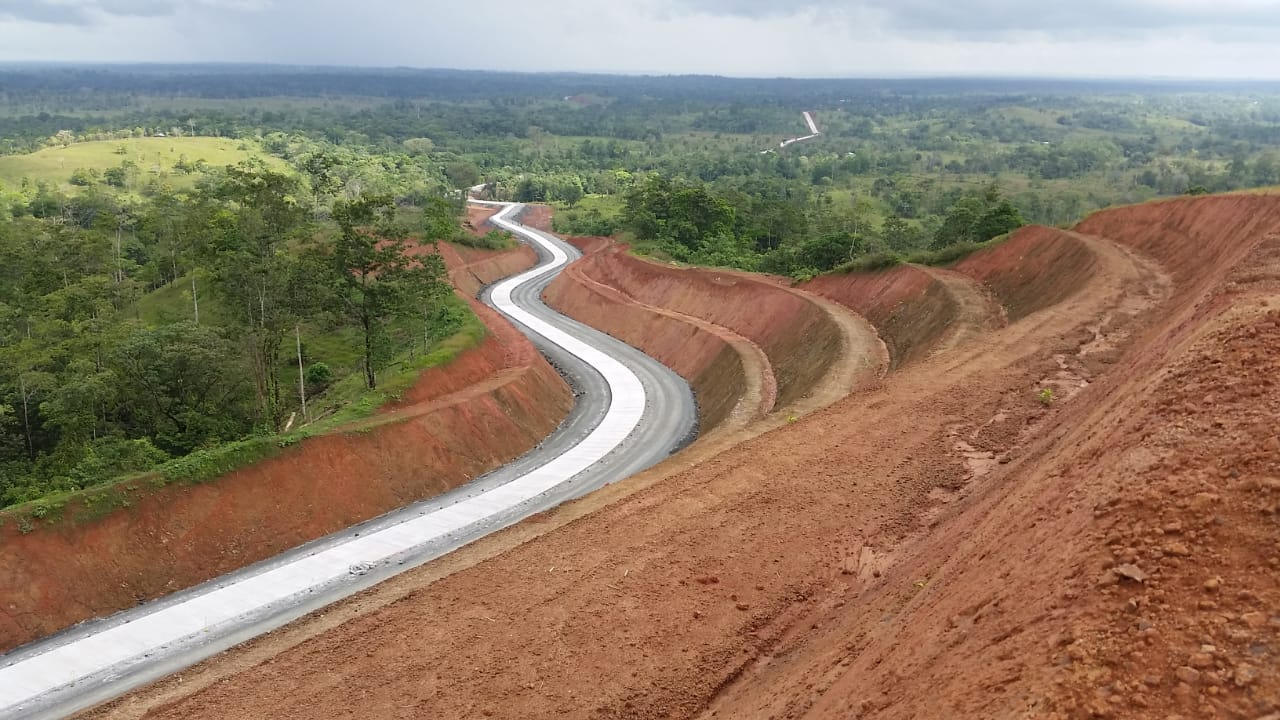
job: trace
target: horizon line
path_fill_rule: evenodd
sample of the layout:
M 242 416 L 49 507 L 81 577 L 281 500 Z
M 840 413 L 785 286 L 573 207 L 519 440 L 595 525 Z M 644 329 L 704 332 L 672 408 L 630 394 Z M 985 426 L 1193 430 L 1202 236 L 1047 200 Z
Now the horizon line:
M 546 76 L 551 75 L 669 79 L 702 78 L 737 80 L 812 82 L 831 81 L 914 81 L 947 80 L 1136 83 L 1217 83 L 1280 84 L 1280 77 L 1141 75 L 1012 75 L 968 73 L 849 74 L 804 76 L 792 75 L 732 75 L 720 73 L 599 70 L 512 70 L 508 69 L 397 65 L 354 65 L 227 60 L 183 61 L 155 60 L 135 61 L 57 60 L 17 60 L 0 58 L 0 69 L 15 68 L 109 68 L 154 67 L 213 68 L 221 67 L 296 70 L 338 70 L 375 73 L 380 72 L 447 72 L 504 75 Z

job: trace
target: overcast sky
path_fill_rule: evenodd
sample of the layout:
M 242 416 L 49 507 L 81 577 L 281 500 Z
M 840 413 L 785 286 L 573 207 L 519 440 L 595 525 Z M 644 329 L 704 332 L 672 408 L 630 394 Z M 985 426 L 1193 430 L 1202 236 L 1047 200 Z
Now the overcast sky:
M 554 70 L 815 77 L 948 75 L 1280 78 L 1280 0 L 751 0 L 251 0 L 0 0 L 0 61 L 224 62 L 433 67 L 542 71 Z

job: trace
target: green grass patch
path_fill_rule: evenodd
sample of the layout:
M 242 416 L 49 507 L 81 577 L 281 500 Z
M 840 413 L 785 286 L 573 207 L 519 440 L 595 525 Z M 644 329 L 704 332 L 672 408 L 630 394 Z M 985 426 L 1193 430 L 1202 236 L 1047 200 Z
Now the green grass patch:
M 899 265 L 904 262 L 901 256 L 891 252 L 879 252 L 862 256 L 838 266 L 832 270 L 829 274 L 844 274 L 881 271 Z
M 826 274 L 845 274 L 881 271 L 902 264 L 908 264 L 930 266 L 945 266 L 953 264 L 975 252 L 995 246 L 1005 241 L 1010 235 L 1006 234 L 981 243 L 964 242 L 955 244 L 934 250 L 919 250 L 903 255 L 891 252 L 880 252 L 868 254 L 838 266 Z
M 135 304 L 134 315 L 143 322 L 153 326 L 193 320 L 195 315 L 192 278 L 189 274 L 156 289 L 140 297 Z M 195 291 L 195 298 L 199 301 L 200 322 L 215 325 L 225 325 L 227 318 L 225 310 L 213 295 L 204 278 L 197 273 Z
M 311 415 L 315 418 L 323 418 L 306 427 L 318 426 L 327 429 L 369 419 L 382 405 L 397 401 L 415 384 L 422 371 L 446 365 L 468 349 L 478 346 L 488 332 L 478 317 L 467 309 L 465 318 L 456 332 L 433 346 L 425 353 L 404 354 L 389 367 L 378 373 L 378 388 L 372 391 L 366 390 L 362 373 L 351 373 L 337 381 L 312 402 Z
M 222 138 L 192 137 L 148 137 L 78 143 L 44 149 L 30 154 L 0 157 L 0 181 L 9 187 L 18 187 L 24 177 L 33 182 L 43 181 L 69 192 L 76 187 L 69 181 L 76 170 L 94 171 L 99 175 L 128 161 L 135 165 L 138 180 L 160 179 L 177 188 L 191 187 L 200 173 L 185 174 L 176 170 L 175 165 L 184 162 L 194 165 L 200 161 L 211 167 L 234 165 L 253 158 L 261 159 L 275 171 L 287 171 L 288 167 L 283 160 L 267 155 L 253 141 Z
M 612 236 L 619 230 L 625 198 L 620 195 L 588 195 L 580 200 L 571 208 L 563 203 L 555 203 L 556 211 L 553 217 L 553 228 L 557 233 L 580 236 Z

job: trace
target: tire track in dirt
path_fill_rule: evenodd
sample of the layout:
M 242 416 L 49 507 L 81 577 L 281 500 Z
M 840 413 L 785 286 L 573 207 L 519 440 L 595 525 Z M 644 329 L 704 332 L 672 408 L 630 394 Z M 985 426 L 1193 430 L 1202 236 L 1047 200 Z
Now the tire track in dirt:
M 922 265 L 912 266 L 933 278 L 942 286 L 956 307 L 957 315 L 946 335 L 931 352 L 932 356 L 944 354 L 990 332 L 1008 325 L 1007 313 L 991 293 L 972 278 L 956 271 Z

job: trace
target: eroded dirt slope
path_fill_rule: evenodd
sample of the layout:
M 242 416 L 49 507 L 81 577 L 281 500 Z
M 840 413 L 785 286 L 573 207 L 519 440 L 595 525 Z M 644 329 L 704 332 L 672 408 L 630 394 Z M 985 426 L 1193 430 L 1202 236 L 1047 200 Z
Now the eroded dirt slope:
M 945 328 L 879 385 L 638 489 L 609 488 L 609 505 L 592 496 L 464 550 L 445 571 L 428 566 L 399 578 L 392 596 L 378 590 L 310 619 L 104 708 L 99 717 L 523 717 L 631 718 L 1238 717 L 1255 720 L 1279 711 L 1280 593 L 1276 579 L 1280 462 L 1275 387 L 1280 338 L 1280 197 L 1186 200 L 1101 213 L 1070 234 L 1038 228 L 961 263 L 945 281 L 977 320 L 985 292 L 999 300 L 1009 321 L 972 323 L 970 337 L 949 347 Z M 879 304 L 881 332 L 903 302 L 884 278 L 833 290 L 845 304 Z M 920 297 L 945 279 L 915 277 L 900 298 Z M 894 327 L 930 327 L 928 318 L 903 316 Z

